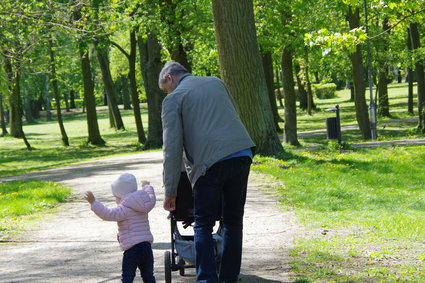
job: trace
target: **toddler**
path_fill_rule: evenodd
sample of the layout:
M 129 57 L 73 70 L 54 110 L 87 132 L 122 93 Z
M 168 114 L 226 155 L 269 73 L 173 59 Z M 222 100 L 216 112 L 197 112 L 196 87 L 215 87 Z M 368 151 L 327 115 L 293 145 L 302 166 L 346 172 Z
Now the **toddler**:
M 147 181 L 142 181 L 142 190 L 137 190 L 137 182 L 135 176 L 131 174 L 126 173 L 121 175 L 111 186 L 112 192 L 116 199 L 117 207 L 113 208 L 108 208 L 94 198 L 92 191 L 87 191 L 84 198 L 91 204 L 91 208 L 94 213 L 102 219 L 108 221 L 117 221 L 118 227 L 118 233 L 117 237 L 121 248 L 124 252 L 122 262 L 122 282 L 126 283 L 133 282 L 136 273 L 136 269 L 139 268 L 143 281 L 147 283 L 156 283 L 153 273 L 153 268 L 154 262 L 151 244 L 153 241 L 153 236 L 150 230 L 148 218 L 148 213 L 155 206 L 156 200 L 154 189 Z

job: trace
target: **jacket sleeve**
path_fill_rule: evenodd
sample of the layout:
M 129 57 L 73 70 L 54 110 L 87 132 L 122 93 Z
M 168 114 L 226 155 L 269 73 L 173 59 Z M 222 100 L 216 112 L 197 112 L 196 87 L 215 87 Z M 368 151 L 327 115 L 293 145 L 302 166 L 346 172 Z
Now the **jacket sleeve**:
M 143 212 L 147 213 L 153 209 L 156 203 L 156 198 L 155 194 L 154 189 L 153 187 L 149 185 L 144 185 L 143 188 L 144 194 L 142 194 L 141 203 L 138 210 L 141 212 Z
M 118 205 L 118 206 L 113 208 L 109 208 L 105 206 L 101 203 L 99 201 L 95 200 L 91 205 L 91 210 L 100 218 L 106 221 L 120 221 L 125 220 L 128 216 L 128 212 L 130 210 L 122 205 Z
M 179 105 L 176 100 L 169 96 L 164 99 L 162 106 L 163 141 L 163 152 L 164 156 L 163 167 L 163 182 L 166 196 L 175 197 L 177 194 L 177 188 L 180 176 L 183 152 L 183 130 L 182 119 Z

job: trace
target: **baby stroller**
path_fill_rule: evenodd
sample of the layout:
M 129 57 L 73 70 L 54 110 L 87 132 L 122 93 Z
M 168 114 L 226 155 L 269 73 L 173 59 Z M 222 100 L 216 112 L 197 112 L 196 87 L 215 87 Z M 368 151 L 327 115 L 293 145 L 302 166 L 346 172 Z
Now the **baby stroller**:
M 182 172 L 178 187 L 176 202 L 176 209 L 167 217 L 170 219 L 171 231 L 171 251 L 165 251 L 164 258 L 165 282 L 170 283 L 172 282 L 172 271 L 176 271 L 179 270 L 180 275 L 184 276 L 186 268 L 194 268 L 196 255 L 195 248 L 194 237 L 193 233 L 190 235 L 182 235 L 178 227 L 186 229 L 194 222 L 192 188 L 186 172 Z M 221 262 L 221 258 L 223 249 L 223 243 L 221 221 L 221 215 L 218 215 L 216 219 L 219 223 L 217 230 L 213 235 L 215 246 L 215 252 L 217 265 Z

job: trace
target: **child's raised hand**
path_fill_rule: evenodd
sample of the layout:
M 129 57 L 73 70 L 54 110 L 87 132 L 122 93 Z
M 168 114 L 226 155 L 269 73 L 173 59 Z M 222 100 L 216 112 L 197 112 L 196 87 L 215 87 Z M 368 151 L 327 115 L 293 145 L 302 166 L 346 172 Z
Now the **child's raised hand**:
M 146 185 L 150 185 L 150 182 L 146 180 L 143 180 L 141 181 L 142 187 Z
M 95 197 L 91 191 L 87 191 L 85 194 L 85 199 L 91 204 L 95 201 Z

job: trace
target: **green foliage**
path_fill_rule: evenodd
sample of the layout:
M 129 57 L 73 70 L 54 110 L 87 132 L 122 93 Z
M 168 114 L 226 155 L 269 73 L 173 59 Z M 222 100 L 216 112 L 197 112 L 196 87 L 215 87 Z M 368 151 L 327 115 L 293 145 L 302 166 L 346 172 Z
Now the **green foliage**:
M 323 84 L 312 84 L 313 91 L 317 98 L 322 99 L 327 99 L 334 98 L 336 95 L 336 85 L 333 83 L 327 83 Z

